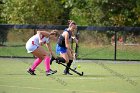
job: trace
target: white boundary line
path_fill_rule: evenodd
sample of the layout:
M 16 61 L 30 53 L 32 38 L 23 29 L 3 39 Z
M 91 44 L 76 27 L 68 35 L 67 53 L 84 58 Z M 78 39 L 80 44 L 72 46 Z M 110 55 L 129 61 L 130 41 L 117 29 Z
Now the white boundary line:
M 45 90 L 43 89 L 49 90 L 62 91 L 62 90 L 64 91 L 68 91 L 71 92 L 69 91 L 74 92 L 80 92 L 91 93 L 95 93 L 97 91 L 87 90 L 77 90 L 63 89 L 49 89 L 37 87 L 22 87 L 18 86 L 4 85 L 0 85 L 0 87 L 4 87 L 13 88 L 17 88 L 28 89 L 32 89 L 41 90 Z

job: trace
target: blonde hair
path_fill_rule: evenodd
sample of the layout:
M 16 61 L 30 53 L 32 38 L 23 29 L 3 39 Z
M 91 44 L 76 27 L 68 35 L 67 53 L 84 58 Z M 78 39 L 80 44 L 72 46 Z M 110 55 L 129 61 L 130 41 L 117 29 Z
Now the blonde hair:
M 50 33 L 50 35 L 55 35 L 57 38 L 59 35 L 59 34 L 58 30 L 52 30 Z

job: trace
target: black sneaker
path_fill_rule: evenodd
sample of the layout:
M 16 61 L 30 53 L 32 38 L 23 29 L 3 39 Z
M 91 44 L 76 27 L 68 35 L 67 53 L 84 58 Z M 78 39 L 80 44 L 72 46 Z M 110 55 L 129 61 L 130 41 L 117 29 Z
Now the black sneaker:
M 67 73 L 65 69 L 64 71 L 64 74 L 62 75 L 74 75 L 68 71 Z
M 72 73 L 68 72 L 66 73 L 62 74 L 64 75 L 74 75 Z
M 47 76 L 57 73 L 57 70 L 54 70 L 54 71 L 50 69 L 49 71 L 46 71 L 46 74 Z
M 32 71 L 30 67 L 27 71 L 28 73 L 32 75 L 36 75 L 33 70 Z
M 69 73 L 65 73 L 62 75 L 74 75 L 72 73 L 68 72 Z

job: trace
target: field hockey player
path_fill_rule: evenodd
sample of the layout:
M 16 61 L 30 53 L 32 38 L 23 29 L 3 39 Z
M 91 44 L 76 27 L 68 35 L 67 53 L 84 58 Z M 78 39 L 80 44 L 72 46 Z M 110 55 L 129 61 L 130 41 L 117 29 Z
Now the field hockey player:
M 53 55 L 54 59 L 56 57 L 52 50 L 50 43 L 50 39 L 56 37 L 57 37 L 58 33 L 58 31 L 56 30 L 52 30 L 50 33 L 45 31 L 37 31 L 37 34 L 33 36 L 28 40 L 26 44 L 26 48 L 28 53 L 32 53 L 36 58 L 36 59 L 32 65 L 32 66 L 26 71 L 32 75 L 37 75 L 33 72 L 35 72 L 35 70 L 40 63 L 44 60 L 44 63 L 46 71 L 46 75 L 51 75 L 56 73 L 57 72 L 56 70 L 54 71 L 50 69 L 50 58 L 49 56 L 50 54 Z M 43 45 L 45 44 L 49 51 L 49 52 L 50 53 L 46 52 L 47 51 L 43 49 L 42 45 Z

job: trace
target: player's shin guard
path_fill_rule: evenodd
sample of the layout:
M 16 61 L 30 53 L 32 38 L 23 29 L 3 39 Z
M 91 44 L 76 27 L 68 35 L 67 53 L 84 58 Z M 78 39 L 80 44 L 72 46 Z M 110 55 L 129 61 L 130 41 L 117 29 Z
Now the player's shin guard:
M 44 65 L 45 63 L 45 67 L 47 72 L 50 71 L 50 57 L 46 56 L 44 60 L 45 60 Z
M 42 59 L 38 58 L 34 61 L 34 62 L 32 66 L 31 65 L 31 70 L 34 71 L 35 71 L 36 67 L 42 62 Z
M 67 63 L 67 67 L 65 68 L 64 73 L 69 73 L 69 69 L 73 61 L 74 60 L 69 60 L 69 63 Z M 69 68 L 68 69 L 68 67 L 69 67 Z
M 52 56 L 51 55 L 50 62 L 50 66 L 52 63 L 52 62 L 56 59 Z
M 56 60 L 59 64 L 61 62 L 64 63 L 67 61 L 62 57 L 57 57 Z

